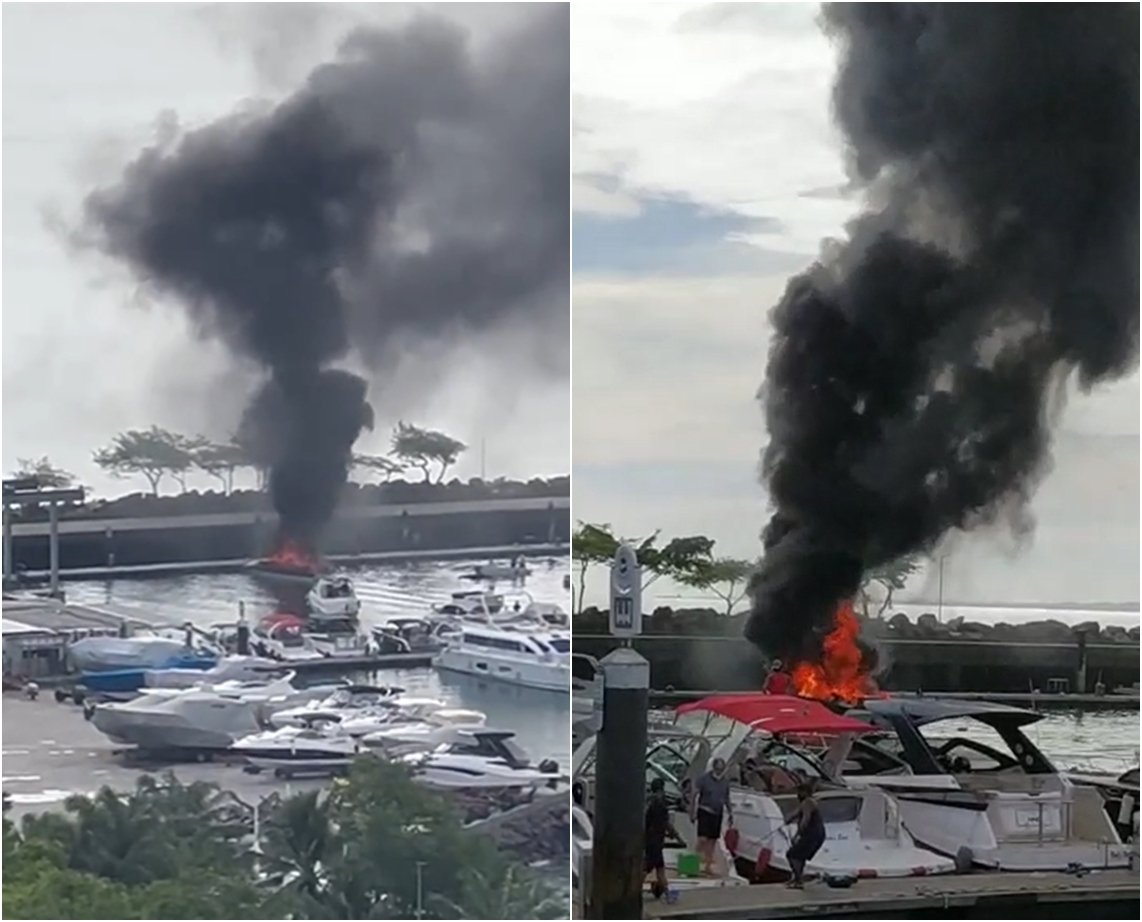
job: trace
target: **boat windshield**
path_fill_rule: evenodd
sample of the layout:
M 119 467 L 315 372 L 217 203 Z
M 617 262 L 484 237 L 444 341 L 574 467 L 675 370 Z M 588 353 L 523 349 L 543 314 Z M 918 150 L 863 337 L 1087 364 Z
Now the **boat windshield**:
M 553 638 L 549 640 L 549 644 L 556 652 L 565 654 L 570 653 L 570 640 L 563 638 Z

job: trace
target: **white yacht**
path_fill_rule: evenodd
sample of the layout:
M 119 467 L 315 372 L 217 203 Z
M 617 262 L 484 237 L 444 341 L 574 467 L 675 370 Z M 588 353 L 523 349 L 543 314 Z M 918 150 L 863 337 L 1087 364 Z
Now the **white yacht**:
M 250 647 L 257 654 L 284 662 L 291 662 L 321 659 L 325 656 L 306 633 L 306 623 L 296 616 L 285 614 L 276 614 L 263 619 L 251 632 Z
M 518 557 L 507 563 L 501 563 L 494 561 L 475 565 L 470 574 L 466 574 L 464 578 L 491 582 L 502 580 L 523 580 L 532 573 L 522 557 Z
M 184 690 L 163 689 L 177 694 L 148 694 L 129 702 L 97 705 L 90 714 L 91 723 L 113 742 L 133 746 L 146 752 L 207 751 L 227 749 L 234 741 L 259 729 L 257 705 L 240 697 L 226 697 L 207 690 L 190 689 Z
M 561 781 L 557 764 L 550 759 L 533 766 L 527 755 L 515 741 L 513 732 L 482 728 L 457 731 L 455 738 L 427 752 L 406 755 L 398 759 L 411 768 L 414 778 L 430 786 L 451 789 L 495 789 L 527 787 L 533 788 Z
M 1125 846 L 1097 788 L 1075 783 L 1059 772 L 1028 738 L 1021 728 L 1042 719 L 1042 714 L 1000 704 L 917 697 L 894 697 L 868 700 L 850 714 L 866 719 L 885 732 L 876 742 L 850 740 L 833 756 L 849 785 L 872 786 L 890 792 L 899 803 L 902 820 L 916 840 L 935 852 L 987 869 L 1029 872 L 1089 868 L 1118 868 L 1131 866 L 1131 848 Z
M 826 833 L 826 842 L 806 867 L 806 874 L 839 878 L 923 876 L 955 872 L 955 861 L 923 847 L 914 839 L 894 797 L 880 790 L 846 788 L 821 762 L 791 743 L 806 737 L 847 738 L 876 731 L 874 727 L 855 718 L 837 715 L 819 702 L 794 697 L 758 694 L 714 696 L 678 707 L 680 726 L 686 726 L 686 714 L 707 722 L 695 731 L 706 737 L 718 737 L 712 745 L 711 757 L 724 759 L 731 784 L 730 796 L 738 838 L 735 848 L 736 863 L 751 879 L 762 881 L 785 879 L 792 873 L 786 856 L 795 831 L 789 820 L 797 806 L 796 788 L 803 779 L 813 782 Z
M 149 669 L 144 674 L 144 685 L 148 688 L 184 688 L 201 685 L 215 685 L 222 682 L 235 681 L 267 681 L 280 676 L 283 667 L 280 661 L 254 656 L 230 655 L 218 660 L 214 666 L 208 670 L 181 668 Z
M 370 749 L 377 750 L 390 757 L 414 751 L 427 750 L 457 738 L 459 731 L 479 729 L 486 723 L 486 715 L 479 711 L 454 708 L 440 708 L 419 719 L 392 722 L 389 726 L 374 730 L 361 737 L 362 744 Z
M 320 654 L 326 657 L 363 657 L 374 651 L 376 644 L 370 635 L 362 631 L 356 618 L 348 616 L 324 616 L 311 618 L 303 634 L 309 645 Z
M 210 750 L 225 749 L 236 739 L 260 729 L 263 723 L 276 709 L 295 707 L 315 695 L 328 696 L 329 686 L 299 689 L 292 685 L 293 673 L 287 672 L 270 681 L 229 681 L 199 684 L 185 688 L 151 688 L 130 702 L 92 705 L 85 712 L 92 723 L 112 741 L 135 746 L 143 750 Z
M 356 619 L 359 615 L 361 606 L 351 581 L 347 576 L 325 576 L 318 578 L 306 595 L 307 608 L 312 618 L 343 618 Z
M 533 623 L 514 625 L 485 625 L 465 623 L 458 632 L 446 638 L 445 645 L 435 657 L 433 663 L 437 669 L 458 672 L 511 684 L 566 693 L 570 690 L 571 669 L 570 660 L 570 632 L 551 631 Z
M 492 591 L 478 590 L 460 590 L 452 593 L 449 602 L 433 607 L 434 614 L 449 619 L 475 615 L 481 616 L 498 614 L 504 607 L 504 597 Z M 433 620 L 439 621 L 439 617 Z
M 305 726 L 318 719 L 331 723 L 340 723 L 352 717 L 361 715 L 379 707 L 392 704 L 404 690 L 394 687 L 363 685 L 343 685 L 319 700 L 311 700 L 300 706 L 279 710 L 268 718 L 272 727 Z
M 255 770 L 271 770 L 278 777 L 290 777 L 299 774 L 339 772 L 345 770 L 363 748 L 358 740 L 334 727 L 316 719 L 307 725 L 289 726 L 274 730 L 251 733 L 233 743 L 229 750 L 242 758 Z

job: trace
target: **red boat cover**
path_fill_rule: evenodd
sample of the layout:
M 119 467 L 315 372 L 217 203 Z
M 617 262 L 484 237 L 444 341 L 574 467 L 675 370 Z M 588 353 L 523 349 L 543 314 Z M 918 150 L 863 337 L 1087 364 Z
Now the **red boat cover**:
M 863 733 L 874 731 L 874 727 L 866 723 L 834 712 L 819 701 L 792 696 L 744 693 L 711 696 L 679 706 L 676 710 L 680 714 L 698 711 L 708 711 L 774 734 L 785 733 L 816 733 L 820 734 Z

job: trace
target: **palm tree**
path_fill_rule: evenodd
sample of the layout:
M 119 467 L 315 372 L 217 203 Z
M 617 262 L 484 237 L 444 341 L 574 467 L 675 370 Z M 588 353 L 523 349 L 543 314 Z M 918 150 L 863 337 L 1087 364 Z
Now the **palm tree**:
M 499 874 L 486 875 L 473 870 L 463 872 L 463 887 L 460 900 L 456 902 L 435 894 L 430 902 L 440 908 L 440 918 L 475 919 L 551 919 L 566 918 L 569 911 L 568 899 L 560 899 L 550 886 L 516 867 L 508 866 Z
M 328 883 L 327 868 L 335 846 L 335 833 L 327 805 L 319 799 L 319 792 L 315 791 L 289 798 L 268 818 L 262 849 L 263 866 L 267 881 L 276 888 L 293 890 L 319 903 L 325 903 Z

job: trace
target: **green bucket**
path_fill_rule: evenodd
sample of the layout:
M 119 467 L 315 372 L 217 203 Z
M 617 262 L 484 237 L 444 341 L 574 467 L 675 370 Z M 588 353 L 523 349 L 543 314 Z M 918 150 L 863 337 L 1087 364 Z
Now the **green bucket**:
M 700 857 L 695 853 L 685 852 L 678 855 L 677 863 L 677 871 L 680 876 L 690 878 L 700 877 L 701 869 Z

